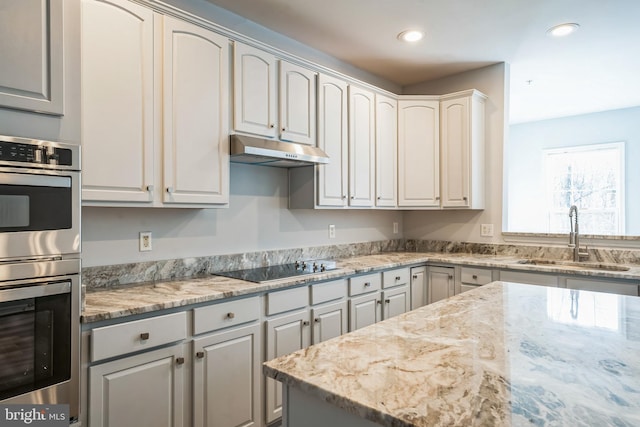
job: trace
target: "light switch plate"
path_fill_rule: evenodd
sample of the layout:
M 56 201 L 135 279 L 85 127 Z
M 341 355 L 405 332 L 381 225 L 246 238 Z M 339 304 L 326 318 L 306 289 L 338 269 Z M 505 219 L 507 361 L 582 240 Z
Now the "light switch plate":
M 140 232 L 139 235 L 139 251 L 151 251 L 152 249 L 152 232 L 148 231 L 146 232 Z
M 494 232 L 493 231 L 493 224 L 481 224 L 481 226 L 480 235 L 484 237 L 492 237 Z
M 330 224 L 328 229 L 329 231 L 329 237 L 330 239 L 334 239 L 335 237 L 335 226 L 336 225 Z

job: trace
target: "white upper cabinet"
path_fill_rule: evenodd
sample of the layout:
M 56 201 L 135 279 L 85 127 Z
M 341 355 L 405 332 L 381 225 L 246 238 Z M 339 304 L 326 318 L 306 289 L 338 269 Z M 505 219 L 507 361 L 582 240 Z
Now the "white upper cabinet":
M 229 186 L 228 97 L 229 42 L 227 38 L 197 26 L 169 17 L 164 17 L 163 93 L 164 129 L 163 148 L 164 170 L 163 203 L 188 203 L 211 204 L 228 203 Z
M 0 88 L 0 106 L 17 109 L 57 115 L 64 115 L 63 92 L 63 0 L 1 0 L 0 5 Z
M 228 80 L 229 52 L 228 39 L 198 26 L 154 13 L 149 9 L 125 0 L 82 0 L 82 96 L 83 204 L 98 206 L 137 206 L 211 207 L 228 203 L 229 184 L 228 125 Z
M 416 99 L 401 99 L 398 104 L 398 207 L 439 207 L 440 203 L 439 130 L 439 112 L 440 105 L 437 97 L 433 98 L 420 97 Z
M 397 203 L 396 188 L 397 190 L 397 135 L 398 107 L 397 100 L 379 94 L 375 94 L 376 106 L 376 117 L 375 121 L 376 125 L 375 139 L 376 177 L 376 196 L 375 205 L 378 207 L 396 207 Z
M 486 96 L 478 91 L 472 90 L 442 96 L 440 106 L 441 110 L 442 190 L 442 208 L 461 208 L 484 209 L 484 202 L 485 122 L 484 107 Z
M 329 156 L 330 162 L 324 165 L 317 166 L 318 181 L 317 186 L 317 205 L 324 206 L 347 207 L 348 181 L 348 126 L 347 122 L 348 114 L 347 108 L 348 102 L 348 86 L 346 82 L 335 78 L 320 74 L 318 78 L 318 146 Z
M 280 139 L 311 145 L 316 145 L 316 73 L 284 61 L 280 61 L 279 75 L 280 111 Z
M 275 138 L 277 134 L 277 93 L 276 89 L 277 79 L 277 60 L 274 56 L 266 52 L 241 43 L 235 42 L 233 63 L 234 67 L 234 111 L 233 124 L 236 131 L 245 132 Z
M 316 145 L 316 73 L 302 67 L 277 59 L 274 55 L 256 48 L 235 41 L 234 46 L 234 129 L 239 132 L 245 132 L 273 138 L 312 145 Z
M 375 98 L 374 92 L 351 85 L 349 89 L 349 206 L 358 207 L 373 207 L 375 195 Z
M 82 96 L 82 195 L 83 201 L 110 202 L 143 202 L 150 203 L 153 199 L 153 153 L 154 145 L 153 122 L 153 11 L 126 0 L 82 0 L 82 50 L 81 54 Z

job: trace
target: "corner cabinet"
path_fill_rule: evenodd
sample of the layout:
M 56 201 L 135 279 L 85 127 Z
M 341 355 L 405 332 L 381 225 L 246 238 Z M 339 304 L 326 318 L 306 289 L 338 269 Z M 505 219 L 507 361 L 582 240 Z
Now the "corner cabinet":
M 461 208 L 484 209 L 485 165 L 485 95 L 475 90 L 471 90 L 442 96 L 440 103 L 440 111 L 441 123 L 440 127 L 441 145 L 442 208 Z
M 57 115 L 64 115 L 63 64 L 64 60 L 63 43 L 63 0 L 43 0 L 41 1 L 3 1 L 0 7 L 0 38 L 3 42 L 0 51 L 0 107 Z
M 438 208 L 440 204 L 440 149 L 439 126 L 440 105 L 438 97 L 427 98 L 423 97 L 406 99 L 404 96 L 398 103 L 398 207 L 429 207 Z
M 276 58 L 268 52 L 234 41 L 234 130 L 262 136 L 311 145 L 316 145 L 316 72 L 307 69 Z
M 229 42 L 227 38 L 190 23 L 154 13 L 150 9 L 125 0 L 82 0 L 82 88 L 83 204 L 95 206 L 139 206 L 212 207 L 228 203 L 229 192 L 228 147 L 228 88 Z

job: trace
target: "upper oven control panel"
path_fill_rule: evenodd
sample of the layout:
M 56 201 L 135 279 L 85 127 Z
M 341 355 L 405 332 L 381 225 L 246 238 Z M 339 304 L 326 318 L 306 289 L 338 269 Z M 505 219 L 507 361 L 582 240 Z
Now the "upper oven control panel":
M 37 167 L 79 170 L 79 147 L 74 145 L 38 140 L 31 140 L 23 138 L 9 137 L 0 136 L 0 164 L 23 167 Z

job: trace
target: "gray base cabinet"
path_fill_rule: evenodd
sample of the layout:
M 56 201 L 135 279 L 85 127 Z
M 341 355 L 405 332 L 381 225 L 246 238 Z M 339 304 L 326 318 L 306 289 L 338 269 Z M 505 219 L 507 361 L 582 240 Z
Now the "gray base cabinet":
M 450 297 L 455 294 L 455 284 L 454 275 L 455 271 L 454 267 L 445 267 L 429 266 L 427 271 L 428 277 L 428 303 L 430 304 Z
M 428 304 L 428 293 L 427 270 L 427 266 L 411 267 L 410 293 L 411 291 L 411 310 L 415 309 Z
M 90 411 L 88 424 L 93 427 L 183 427 L 183 413 L 185 405 L 184 391 L 185 371 L 185 347 L 182 343 L 169 347 L 163 348 L 89 367 L 89 399 Z
M 249 326 L 239 327 L 193 340 L 194 359 L 193 372 L 193 389 L 194 427 L 255 427 L 261 425 L 260 403 L 259 399 L 261 353 L 260 327 L 257 323 Z

